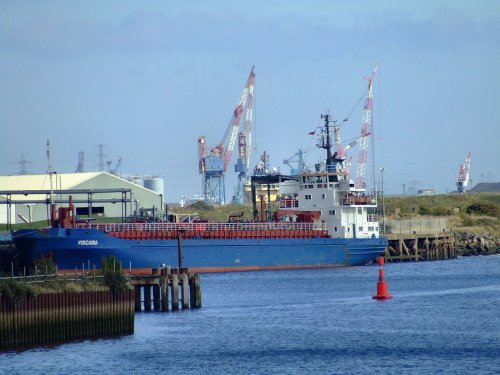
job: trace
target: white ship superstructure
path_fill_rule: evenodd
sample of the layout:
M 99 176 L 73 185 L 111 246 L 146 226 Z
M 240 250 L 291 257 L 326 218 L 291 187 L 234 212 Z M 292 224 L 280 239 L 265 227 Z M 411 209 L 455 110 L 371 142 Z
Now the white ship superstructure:
M 345 162 L 345 152 L 336 152 L 332 155 L 330 150 L 331 146 L 329 124 L 329 115 L 324 115 L 325 123 L 319 147 L 326 149 L 328 155 L 322 172 L 317 165 L 318 171 L 300 174 L 295 180 L 280 183 L 280 209 L 278 214 L 285 217 L 291 221 L 320 221 L 326 224 L 330 236 L 334 238 L 379 238 L 379 228 L 376 198 L 366 195 L 366 188 L 356 188 L 354 181 L 349 179 L 349 162 Z M 339 127 L 334 127 L 335 139 L 339 140 Z

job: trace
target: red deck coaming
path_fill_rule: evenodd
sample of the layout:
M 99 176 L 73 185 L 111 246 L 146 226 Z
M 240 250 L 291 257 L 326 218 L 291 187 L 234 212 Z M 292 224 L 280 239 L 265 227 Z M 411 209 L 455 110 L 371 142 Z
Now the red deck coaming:
M 260 230 L 210 231 L 188 231 L 182 232 L 182 238 L 186 239 L 248 239 L 275 238 L 329 238 L 327 230 L 293 230 L 283 229 L 281 230 Z M 108 234 L 116 238 L 131 240 L 143 240 L 147 239 L 154 240 L 160 240 L 177 239 L 180 232 L 168 231 L 125 231 L 121 232 L 108 232 Z

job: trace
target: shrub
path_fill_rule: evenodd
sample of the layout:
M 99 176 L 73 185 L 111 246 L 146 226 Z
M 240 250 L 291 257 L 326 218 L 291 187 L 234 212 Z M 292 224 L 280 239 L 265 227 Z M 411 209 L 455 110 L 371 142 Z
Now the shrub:
M 43 258 L 39 259 L 34 262 L 34 266 L 39 274 L 45 274 L 50 275 L 55 274 L 57 269 L 56 265 L 52 259 L 50 258 Z
M 477 202 L 479 203 L 474 203 L 466 207 L 466 212 L 469 214 L 481 215 L 490 216 L 498 216 L 500 211 L 497 205 L 491 203 L 483 202 Z
M 469 216 L 461 212 L 460 217 L 462 221 L 462 226 L 469 227 L 473 226 L 474 224 L 474 220 Z
M 214 207 L 210 205 L 203 201 L 198 201 L 188 206 L 191 208 L 198 210 L 202 210 L 209 211 L 214 209 Z
M 128 283 L 127 279 L 124 274 L 123 276 L 121 263 L 117 257 L 110 255 L 105 255 L 102 260 L 102 270 L 104 278 L 104 283 L 110 290 L 115 291 L 123 291 L 128 289 Z
M 422 215 L 431 215 L 431 210 L 428 206 L 420 205 L 419 208 L 419 214 Z
M 110 271 L 113 272 L 121 272 L 122 266 L 120 261 L 116 256 L 110 255 L 105 255 L 102 259 L 102 272 L 105 273 Z
M 36 290 L 31 286 L 22 282 L 20 282 L 14 279 L 8 279 L 0 281 L 0 294 L 6 298 L 9 302 L 17 304 L 22 301 L 25 297 L 34 298 L 37 296 Z
M 445 207 L 440 206 L 436 206 L 432 208 L 431 212 L 433 216 L 447 216 L 451 214 L 449 209 Z
M 104 284 L 112 291 L 123 291 L 128 290 L 128 282 L 126 277 L 120 272 L 119 272 L 108 271 L 104 273 Z

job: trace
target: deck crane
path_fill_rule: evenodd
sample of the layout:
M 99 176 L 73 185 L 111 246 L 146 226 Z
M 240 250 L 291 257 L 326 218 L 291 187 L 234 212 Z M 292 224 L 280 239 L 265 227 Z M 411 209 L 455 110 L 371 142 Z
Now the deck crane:
M 283 159 L 283 164 L 288 165 L 290 168 L 290 175 L 298 175 L 304 172 L 305 168 L 305 166 L 303 156 L 304 153 L 300 148 L 293 156 L 288 159 Z M 295 167 L 290 163 L 295 163 L 298 165 Z
M 261 156 L 260 156 L 259 160 L 256 164 L 253 172 L 254 176 L 258 176 L 265 175 L 271 173 L 270 161 L 269 160 L 269 155 L 268 155 L 265 150 Z
M 235 166 L 235 170 L 238 174 L 238 182 L 232 199 L 232 203 L 243 203 L 245 186 L 247 182 L 247 173 L 249 169 L 252 143 L 253 111 L 253 91 L 255 79 L 254 67 L 253 66 L 247 82 L 248 94 L 244 117 L 243 130 L 238 135 L 238 158 Z
M 224 179 L 231 156 L 243 113 L 247 104 L 247 99 L 251 90 L 253 95 L 253 80 L 255 76 L 253 72 L 254 67 L 252 67 L 250 74 L 244 87 L 240 99 L 235 108 L 228 126 L 221 142 L 210 150 L 210 154 L 207 155 L 206 141 L 204 136 L 200 136 L 198 140 L 199 172 L 202 176 L 202 185 L 203 197 L 206 203 L 225 204 L 225 186 Z
M 357 169 L 357 174 L 355 184 L 356 188 L 364 189 L 366 187 L 365 176 L 366 172 L 367 152 L 369 138 L 372 133 L 372 94 L 373 80 L 378 70 L 378 64 L 376 64 L 368 80 L 368 88 L 363 111 L 361 135 L 359 142 L 359 149 Z
M 459 193 L 466 193 L 467 189 L 467 186 L 470 179 L 470 165 L 471 153 L 469 153 L 465 160 L 465 163 L 460 165 L 459 172 L 457 180 L 457 189 Z

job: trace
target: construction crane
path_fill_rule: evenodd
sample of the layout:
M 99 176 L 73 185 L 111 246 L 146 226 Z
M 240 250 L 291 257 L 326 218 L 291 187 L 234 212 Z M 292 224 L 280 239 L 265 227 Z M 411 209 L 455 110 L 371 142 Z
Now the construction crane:
M 459 193 L 466 193 L 467 190 L 467 186 L 470 179 L 470 165 L 471 153 L 469 153 L 465 160 L 465 163 L 460 165 L 459 170 L 459 172 L 456 184 L 457 184 L 457 189 Z
M 118 172 L 121 166 L 122 162 L 122 158 L 120 156 L 116 164 L 115 165 L 114 169 L 111 169 L 110 173 L 114 175 L 118 175 Z
M 357 174 L 355 184 L 356 188 L 364 189 L 366 186 L 365 178 L 367 158 L 368 140 L 372 133 L 372 95 L 373 81 L 378 69 L 378 63 L 372 71 L 371 75 L 368 79 L 368 88 L 363 111 L 362 122 L 361 136 L 359 140 L 359 149 L 357 169 Z
M 238 158 L 235 166 L 235 170 L 238 174 L 238 182 L 231 202 L 237 204 L 239 203 L 243 203 L 245 186 L 247 182 L 247 174 L 249 167 L 251 154 L 252 140 L 253 114 L 253 94 L 255 78 L 254 68 L 253 66 L 247 82 L 248 92 L 247 103 L 246 105 L 244 118 L 243 129 L 238 135 Z
M 210 150 L 210 154 L 207 156 L 206 140 L 204 136 L 200 136 L 198 140 L 199 172 L 202 176 L 202 186 L 203 198 L 207 204 L 225 204 L 225 184 L 224 179 L 231 157 L 243 114 L 247 105 L 247 100 L 251 91 L 253 96 L 254 69 L 253 65 L 242 92 L 241 97 L 234 110 L 231 119 L 221 142 Z
M 290 168 L 290 175 L 299 175 L 299 174 L 304 172 L 305 166 L 303 158 L 303 153 L 304 153 L 300 148 L 293 156 L 288 159 L 283 159 L 283 164 L 288 165 Z M 296 162 L 296 167 L 294 166 L 295 164 Z M 294 163 L 294 165 L 291 164 Z
M 78 163 L 77 167 L 75 171 L 75 173 L 80 173 L 84 172 L 84 153 L 83 151 L 79 151 L 78 156 Z

